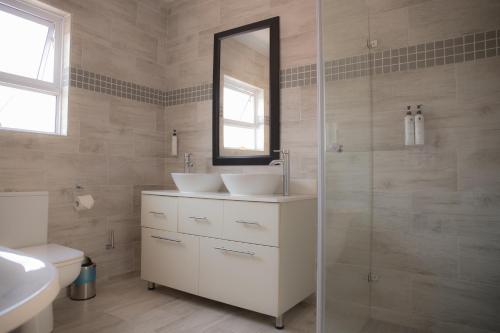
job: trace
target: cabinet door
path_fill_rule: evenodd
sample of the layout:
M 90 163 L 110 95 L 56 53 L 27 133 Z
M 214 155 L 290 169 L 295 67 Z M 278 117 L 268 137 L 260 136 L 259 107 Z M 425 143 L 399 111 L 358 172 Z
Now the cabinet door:
M 173 231 L 177 231 L 177 222 L 178 198 L 172 197 L 149 195 L 142 195 L 141 212 L 141 225 L 147 227 L 164 230 Z
M 219 200 L 203 199 L 189 198 L 179 198 L 179 232 L 212 237 L 221 237 L 222 233 L 223 215 L 223 202 Z
M 153 229 L 142 227 L 142 234 L 141 273 L 142 279 L 187 292 L 197 294 L 198 290 L 199 244 L 199 237 Z
M 223 238 L 225 239 L 267 245 L 274 246 L 278 246 L 279 212 L 279 204 L 271 203 L 233 201 L 232 201 L 224 201 L 224 213 Z
M 205 297 L 243 308 L 273 316 L 277 316 L 278 292 L 278 248 L 200 237 L 200 264 L 199 295 Z

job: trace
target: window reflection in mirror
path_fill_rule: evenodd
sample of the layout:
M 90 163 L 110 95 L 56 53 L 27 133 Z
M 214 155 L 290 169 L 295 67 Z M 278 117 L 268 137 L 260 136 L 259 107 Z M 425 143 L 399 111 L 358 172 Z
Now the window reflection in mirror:
M 266 28 L 229 37 L 222 40 L 221 45 L 221 55 L 220 92 L 221 96 L 220 129 L 221 136 L 220 147 L 221 156 L 238 156 L 265 155 L 269 154 L 269 72 L 270 29 Z

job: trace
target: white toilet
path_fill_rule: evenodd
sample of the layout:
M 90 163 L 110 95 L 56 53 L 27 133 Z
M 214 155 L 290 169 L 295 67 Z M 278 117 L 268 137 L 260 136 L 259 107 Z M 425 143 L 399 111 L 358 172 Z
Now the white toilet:
M 0 245 L 22 251 L 29 255 L 53 264 L 58 269 L 60 289 L 65 288 L 77 278 L 84 255 L 81 251 L 55 244 L 47 244 L 48 214 L 48 192 L 2 192 L 0 196 Z M 53 331 L 53 321 L 52 304 L 13 332 L 27 333 L 47 333 Z

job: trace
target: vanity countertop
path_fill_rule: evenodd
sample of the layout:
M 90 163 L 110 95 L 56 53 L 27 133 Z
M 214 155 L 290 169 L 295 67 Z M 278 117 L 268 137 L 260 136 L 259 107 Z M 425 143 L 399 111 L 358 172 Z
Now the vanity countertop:
M 180 197 L 197 198 L 208 199 L 225 200 L 240 201 L 261 202 L 280 203 L 304 200 L 315 199 L 317 195 L 305 194 L 301 194 L 285 196 L 279 195 L 232 195 L 227 192 L 204 192 L 194 193 L 180 192 L 176 190 L 161 190 L 159 191 L 142 191 L 142 194 L 150 195 L 167 196 Z

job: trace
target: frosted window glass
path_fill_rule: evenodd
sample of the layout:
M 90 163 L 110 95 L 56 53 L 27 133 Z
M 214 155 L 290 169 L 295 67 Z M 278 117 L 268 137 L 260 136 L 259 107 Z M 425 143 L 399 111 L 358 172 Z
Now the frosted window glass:
M 0 58 L 0 71 L 7 73 L 46 81 L 53 82 L 54 78 L 54 33 L 53 24 L 49 22 L 45 25 L 0 10 L 0 43 L 1 47 Z M 39 21 L 40 19 L 33 19 Z
M 56 118 L 56 106 L 57 100 L 56 96 L 3 86 L 0 86 L 0 128 L 16 129 L 40 132 L 54 133 L 56 128 L 55 120 Z

